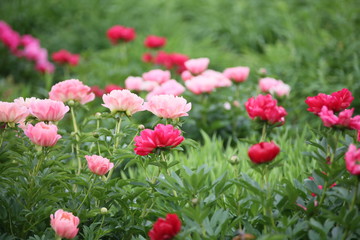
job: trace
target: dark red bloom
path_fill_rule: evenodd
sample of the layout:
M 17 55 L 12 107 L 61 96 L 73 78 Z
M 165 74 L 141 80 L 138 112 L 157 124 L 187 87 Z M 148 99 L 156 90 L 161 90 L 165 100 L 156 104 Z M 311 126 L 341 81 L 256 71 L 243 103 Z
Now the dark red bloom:
M 149 236 L 151 240 L 169 240 L 176 236 L 180 231 L 181 229 L 181 222 L 177 215 L 175 214 L 166 214 L 166 219 L 160 218 L 156 221 L 152 229 L 148 232 L 148 236 Z
M 76 66 L 78 63 L 80 59 L 80 55 L 78 54 L 73 54 L 66 50 L 62 49 L 57 52 L 55 52 L 52 54 L 52 58 L 54 62 L 56 62 L 60 64 L 68 64 L 74 66 Z
M 114 90 L 121 90 L 125 89 L 123 88 L 122 87 L 115 84 L 110 84 L 106 86 L 105 87 L 105 92 L 108 93 L 109 93 Z
M 175 147 L 181 143 L 185 138 L 181 135 L 181 131 L 175 128 L 171 125 L 158 124 L 154 130 L 146 129 L 140 132 L 140 136 L 136 136 L 134 140 L 136 148 L 134 149 L 135 153 L 142 156 L 147 155 L 151 153 L 158 148 L 171 148 Z
M 142 56 L 142 61 L 146 63 L 151 63 L 153 61 L 153 57 L 151 53 L 146 52 L 146 54 L 145 52 Z
M 95 95 L 97 97 L 102 97 L 103 95 L 104 93 L 105 95 L 105 90 L 99 88 L 99 86 L 93 86 L 92 85 L 91 90 Z
M 275 143 L 271 141 L 272 142 L 261 142 L 250 147 L 248 151 L 248 155 L 253 163 L 258 164 L 269 162 L 273 160 L 279 153 L 280 149 Z
M 116 44 L 120 41 L 129 42 L 135 39 L 136 35 L 134 28 L 128 28 L 124 26 L 118 25 L 116 25 L 107 30 L 107 36 L 109 40 L 110 40 L 112 44 Z
M 165 46 L 167 39 L 165 37 L 161 37 L 153 35 L 148 35 L 144 42 L 145 47 L 150 48 L 160 48 L 164 46 Z
M 154 63 L 157 64 L 162 65 L 168 69 L 171 69 L 173 67 L 173 63 L 171 58 L 169 54 L 163 51 L 159 51 L 155 57 L 154 58 Z

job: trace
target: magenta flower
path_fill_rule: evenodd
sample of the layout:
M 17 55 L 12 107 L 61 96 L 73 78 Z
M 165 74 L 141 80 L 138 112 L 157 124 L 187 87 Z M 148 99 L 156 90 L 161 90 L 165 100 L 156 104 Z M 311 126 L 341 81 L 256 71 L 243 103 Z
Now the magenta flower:
M 50 222 L 51 226 L 57 235 L 62 238 L 72 239 L 76 236 L 79 230 L 78 226 L 80 222 L 79 218 L 75 216 L 70 212 L 62 211 L 64 210 L 60 209 L 56 211 L 54 215 L 52 213 L 50 216 L 51 221 Z
M 253 163 L 258 164 L 269 162 L 273 160 L 279 153 L 280 152 L 280 148 L 275 143 L 271 141 L 272 142 L 262 142 L 255 144 L 250 147 L 248 151 L 248 155 L 250 159 Z
M 119 42 L 129 42 L 135 39 L 136 35 L 135 29 L 133 28 L 129 28 L 124 26 L 118 25 L 116 25 L 108 29 L 107 34 L 108 39 L 110 40 L 112 44 L 116 44 Z
M 114 167 L 114 164 L 110 162 L 110 160 L 106 158 L 96 155 L 88 156 L 87 154 L 85 157 L 87 161 L 90 171 L 98 175 L 104 175 L 110 170 Z
M 130 116 L 139 111 L 143 111 L 144 109 L 143 105 L 144 101 L 142 98 L 135 94 L 130 92 L 129 90 L 114 90 L 107 94 L 103 94 L 102 98 L 105 104 L 102 104 L 103 107 L 109 108 L 111 112 L 115 112 L 119 111 L 122 112 L 126 112 L 127 115 Z
M 155 96 L 151 97 L 149 101 L 144 104 L 145 109 L 151 112 L 155 115 L 161 118 L 174 119 L 184 116 L 188 116 L 187 112 L 191 110 L 191 103 L 187 103 L 186 99 L 182 98 L 184 97 L 179 97 L 171 95 L 157 95 L 159 96 Z
M 58 129 L 56 125 L 50 124 L 46 124 L 43 122 L 39 122 L 34 126 L 30 124 L 26 125 L 26 127 L 24 131 L 25 135 L 35 144 L 41 146 L 47 147 L 54 146 L 61 137 L 59 134 L 57 134 Z
M 172 125 L 168 125 L 158 124 L 154 130 L 146 129 L 140 132 L 140 136 L 136 136 L 134 139 L 136 148 L 134 150 L 136 154 L 144 156 L 149 154 L 153 152 L 157 149 L 164 149 L 173 148 L 180 144 L 185 138 L 181 135 L 181 130 L 175 129 Z
M 28 108 L 19 103 L 3 102 L 0 101 L 0 122 L 7 123 L 17 123 L 26 118 L 29 114 Z
M 157 84 L 161 84 L 169 80 L 170 80 L 171 76 L 170 71 L 164 71 L 160 69 L 154 69 L 156 70 L 152 70 L 143 74 L 142 76 L 145 81 L 153 81 L 159 83 Z
M 49 121 L 56 122 L 61 120 L 69 110 L 69 107 L 64 105 L 64 103 L 60 101 L 57 101 L 49 99 L 46 99 L 42 100 L 36 100 L 31 103 L 29 109 L 30 113 L 41 121 Z
M 349 172 L 354 175 L 360 175 L 360 150 L 356 148 L 357 147 L 353 144 L 350 144 L 349 148 L 345 155 L 345 161 L 346 167 Z
M 226 68 L 223 73 L 227 78 L 232 80 L 235 82 L 245 82 L 248 77 L 250 72 L 250 68 L 248 67 L 243 67 L 239 66 L 239 67 Z
M 191 72 L 191 73 L 196 75 L 200 74 L 207 69 L 210 61 L 208 58 L 199 58 L 195 59 L 192 59 L 188 60 L 184 63 L 187 70 Z
M 328 110 L 327 106 L 323 106 L 321 110 L 318 114 L 321 119 L 326 127 L 335 127 L 333 126 L 343 127 L 351 129 L 360 130 L 360 116 L 358 115 L 354 117 L 352 117 L 354 110 L 354 108 L 350 109 L 346 109 L 340 112 L 338 117 L 336 116 L 332 110 Z
M 164 37 L 161 37 L 153 35 L 148 35 L 150 36 L 147 36 L 144 42 L 145 47 L 150 48 L 160 48 L 165 46 L 167 41 L 168 40 Z
M 95 99 L 95 94 L 92 92 L 90 87 L 85 85 L 80 81 L 77 79 L 70 79 L 58 83 L 53 86 L 52 87 L 50 92 L 49 93 L 49 99 L 65 102 L 72 100 L 79 102 L 82 104 L 85 104 Z

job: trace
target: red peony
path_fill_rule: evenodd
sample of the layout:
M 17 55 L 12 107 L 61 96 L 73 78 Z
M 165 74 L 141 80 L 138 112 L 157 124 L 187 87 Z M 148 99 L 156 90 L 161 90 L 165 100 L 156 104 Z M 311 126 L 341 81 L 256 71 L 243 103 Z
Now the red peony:
M 169 240 L 176 236 L 178 234 L 181 229 L 181 222 L 177 215 L 175 214 L 166 214 L 166 219 L 160 218 L 156 221 L 152 229 L 148 232 L 148 236 L 149 236 L 151 240 Z
M 60 64 L 68 64 L 72 66 L 77 66 L 80 59 L 80 55 L 78 54 L 73 54 L 66 50 L 62 49 L 57 52 L 55 52 L 52 54 L 52 58 L 54 62 L 56 62 Z
M 148 35 L 144 42 L 145 47 L 150 48 L 160 48 L 166 45 L 166 43 L 167 39 L 165 37 L 161 37 L 153 35 Z
M 106 93 L 109 93 L 114 90 L 121 90 L 125 89 L 120 86 L 115 84 L 107 84 L 109 85 L 105 86 L 105 89 L 104 89 Z
M 129 42 L 135 39 L 136 35 L 136 33 L 134 29 L 132 28 L 128 28 L 120 25 L 116 25 L 107 30 L 107 36 L 109 40 L 110 40 L 112 44 L 116 44 L 120 41 Z
M 279 153 L 280 149 L 275 143 L 271 141 L 272 142 L 261 142 L 250 147 L 248 151 L 248 155 L 253 163 L 258 164 L 269 162 L 273 160 Z
M 153 152 L 157 149 L 171 148 L 175 147 L 181 143 L 185 137 L 181 136 L 181 132 L 179 129 L 175 129 L 172 125 L 168 125 L 158 124 L 154 130 L 146 129 L 140 132 L 140 136 L 136 136 L 134 140 L 136 148 L 134 150 L 136 154 L 144 156 L 149 154 Z

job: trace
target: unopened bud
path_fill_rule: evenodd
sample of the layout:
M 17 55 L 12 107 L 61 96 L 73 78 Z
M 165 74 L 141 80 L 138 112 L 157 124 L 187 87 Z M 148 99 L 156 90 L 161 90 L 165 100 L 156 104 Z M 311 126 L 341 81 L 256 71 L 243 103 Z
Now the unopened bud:
M 198 202 L 198 198 L 193 198 L 191 201 L 193 205 L 196 205 Z
M 144 130 L 145 128 L 145 126 L 141 124 L 139 125 L 138 126 L 139 131 L 140 130 Z
M 102 115 L 100 112 L 97 112 L 95 115 L 96 120 L 97 119 L 100 119 Z
M 108 209 L 104 207 L 103 206 L 100 210 L 101 214 L 107 214 L 108 213 Z
M 229 161 L 231 165 L 235 165 L 239 164 L 239 160 L 238 156 L 234 155 L 230 158 L 230 160 Z
M 98 136 L 100 136 L 98 132 L 93 132 L 93 137 L 98 138 L 100 137 Z
M 75 104 L 74 100 L 70 100 L 66 103 L 70 106 L 74 106 Z

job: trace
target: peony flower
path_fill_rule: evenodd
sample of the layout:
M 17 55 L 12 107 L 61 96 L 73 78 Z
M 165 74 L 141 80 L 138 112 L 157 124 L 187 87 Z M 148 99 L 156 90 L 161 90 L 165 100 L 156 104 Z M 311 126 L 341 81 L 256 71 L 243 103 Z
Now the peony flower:
M 216 87 L 228 87 L 232 85 L 232 84 L 231 80 L 226 77 L 226 76 L 219 72 L 212 70 L 206 70 L 199 76 L 202 76 L 208 78 L 212 78 L 216 80 L 215 88 Z
M 148 100 L 152 97 L 158 95 L 171 95 L 178 96 L 182 94 L 185 90 L 185 88 L 179 83 L 175 80 L 169 80 L 163 84 L 154 88 L 152 92 L 150 92 L 147 96 L 147 100 Z
M 143 74 L 142 76 L 145 81 L 153 81 L 159 83 L 157 84 L 161 84 L 169 80 L 170 80 L 171 76 L 170 71 L 164 71 L 160 69 L 154 69 L 156 70 L 152 70 Z
M 116 25 L 107 30 L 107 36 L 109 40 L 110 40 L 112 44 L 116 44 L 120 41 L 127 42 L 129 42 L 135 39 L 136 35 L 136 33 L 134 29 L 132 28 L 128 28 L 120 25 Z
M 135 91 L 141 91 L 142 89 L 142 85 L 144 81 L 141 77 L 137 77 L 129 76 L 125 81 L 125 85 L 126 89 L 132 90 Z
M 282 107 L 281 106 L 277 106 L 277 101 L 269 94 L 265 96 L 263 95 L 259 95 L 255 98 L 253 97 L 249 99 L 248 100 L 245 104 L 246 109 L 250 118 L 253 119 L 258 118 L 264 121 L 266 121 L 272 124 L 277 123 L 282 123 L 285 121 L 284 118 L 287 114 L 286 110 Z
M 32 102 L 37 101 L 35 100 L 39 100 L 39 99 L 35 97 L 27 98 L 24 99 L 23 97 L 18 97 L 20 98 L 14 99 L 14 103 L 16 103 L 26 107 L 29 109 Z
M 145 52 L 142 56 L 142 61 L 146 63 L 152 63 L 154 58 L 151 53 L 147 52 Z
M 184 139 L 181 135 L 181 130 L 175 129 L 172 125 L 168 125 L 158 124 L 154 130 L 146 129 L 140 132 L 140 136 L 136 136 L 134 139 L 136 148 L 134 149 L 135 153 L 142 156 L 147 155 L 153 152 L 157 149 L 173 148 L 180 144 Z
M 56 122 L 61 120 L 69 110 L 69 107 L 64 105 L 64 103 L 60 101 L 50 100 L 52 99 L 46 99 L 42 100 L 38 99 L 38 100 L 33 101 L 30 105 L 29 111 L 31 115 L 35 116 L 38 120 L 43 121 L 49 121 Z
M 181 78 L 184 80 L 182 81 L 186 81 L 192 79 L 193 76 L 190 71 L 186 70 L 181 73 Z
M 55 70 L 55 66 L 50 62 L 46 60 L 44 61 L 38 61 L 35 66 L 35 69 L 39 72 L 43 74 L 52 74 Z
M 114 164 L 110 162 L 110 160 L 106 158 L 100 157 L 102 156 L 94 155 L 90 156 L 86 155 L 85 157 L 87 161 L 90 171 L 98 175 L 104 175 L 110 170 L 114 167 Z
M 41 146 L 47 147 L 54 146 L 61 137 L 59 134 L 57 134 L 58 129 L 56 125 L 50 124 L 46 124 L 43 122 L 39 122 L 34 126 L 30 124 L 26 125 L 26 127 L 24 131 L 25 135 L 35 144 Z
M 339 116 L 336 116 L 332 110 L 330 110 L 325 106 L 323 106 L 321 112 L 317 113 L 323 122 L 326 127 L 335 127 L 333 126 L 344 127 L 350 129 L 360 130 L 360 116 L 358 115 L 354 117 L 352 117 L 354 110 L 354 108 L 350 109 L 346 109 L 339 113 Z
M 29 114 L 28 108 L 25 106 L 19 103 L 13 102 L 15 103 L 7 102 L 1 102 L 0 100 L 0 122 L 7 123 L 17 123 L 26 118 Z
M 155 88 L 159 86 L 160 85 L 156 82 L 150 81 L 143 81 L 142 85 L 141 86 L 141 90 L 149 92 L 153 91 Z
M 144 109 L 143 105 L 144 101 L 142 98 L 135 94 L 130 92 L 129 90 L 113 90 L 111 93 L 102 95 L 102 98 L 105 104 L 102 104 L 103 107 L 109 108 L 112 113 L 118 111 L 122 112 L 126 112 L 127 115 L 130 116 L 139 111 L 143 111 Z
M 356 148 L 357 147 L 353 144 L 350 144 L 348 150 L 345 155 L 345 161 L 346 167 L 349 172 L 354 175 L 360 175 L 360 150 Z
M 120 86 L 115 84 L 109 84 L 105 86 L 105 91 L 106 93 L 110 93 L 114 90 L 122 90 L 124 89 Z
M 273 95 L 276 94 L 278 97 L 289 96 L 290 90 L 291 92 L 291 87 L 288 85 L 284 83 L 280 80 L 278 85 L 274 86 L 275 87 L 270 88 L 269 92 Z
M 179 97 L 171 95 L 157 95 L 159 96 L 155 96 L 151 97 L 149 101 L 144 104 L 145 109 L 151 112 L 155 115 L 161 118 L 174 119 L 184 116 L 188 116 L 187 112 L 191 110 L 191 103 L 187 103 L 186 99 L 182 98 L 184 97 Z
M 91 88 L 91 92 L 92 92 L 94 93 L 96 97 L 101 97 L 105 94 L 105 90 L 102 89 L 98 86 L 95 85 L 90 87 Z
M 21 38 L 20 34 L 13 30 L 6 22 L 2 21 L 0 21 L 0 41 L 7 47 L 8 47 L 11 52 L 16 52 L 16 51 L 19 46 L 21 42 Z
M 186 81 L 185 84 L 188 89 L 195 94 L 209 93 L 215 90 L 215 89 L 217 85 L 217 81 L 216 79 L 212 77 L 197 76 L 192 78 L 191 79 Z
M 226 68 L 223 73 L 225 77 L 232 80 L 236 82 L 245 82 L 248 77 L 250 72 L 250 68 L 248 67 L 243 67 L 239 66 L 239 67 Z
M 148 236 L 149 236 L 151 240 L 169 240 L 176 236 L 180 231 L 181 229 L 181 222 L 179 218 L 176 214 L 168 214 L 167 213 L 166 218 L 167 219 L 159 218 L 158 219 L 153 226 L 153 228 L 148 232 Z
M 77 79 L 69 79 L 71 80 L 66 80 L 58 83 L 52 86 L 51 90 L 49 93 L 49 98 L 53 100 L 56 100 L 64 102 L 71 100 L 77 101 L 83 104 L 87 103 L 95 99 L 95 94 L 92 92 L 90 87 L 86 85 L 85 85 L 80 81 Z
M 77 227 L 78 226 L 80 221 L 78 217 L 74 216 L 71 212 L 62 211 L 64 210 L 60 209 L 55 212 L 55 214 L 50 214 L 50 219 L 51 219 L 50 223 L 57 236 L 64 238 L 70 239 L 74 238 L 77 234 L 79 230 Z
M 68 64 L 72 66 L 76 66 L 78 63 L 80 59 L 80 55 L 78 54 L 73 54 L 66 50 L 62 49 L 57 52 L 53 53 L 52 56 L 53 61 L 58 63 L 61 64 Z
M 148 35 L 150 36 L 147 36 L 144 42 L 145 47 L 150 48 L 160 48 L 166 45 L 166 43 L 167 39 L 165 37 L 161 37 L 153 35 Z
M 201 73 L 207 69 L 210 61 L 208 58 L 199 58 L 195 59 L 192 59 L 188 60 L 184 63 L 187 70 L 188 70 L 193 74 L 197 75 Z
M 276 87 L 279 83 L 279 81 L 273 78 L 263 78 L 259 80 L 259 87 L 262 92 L 267 93 L 269 92 L 271 88 Z
M 273 160 L 279 153 L 280 149 L 275 143 L 271 141 L 272 142 L 261 142 L 250 147 L 248 151 L 248 155 L 250 159 L 253 163 L 258 164 L 269 162 Z

